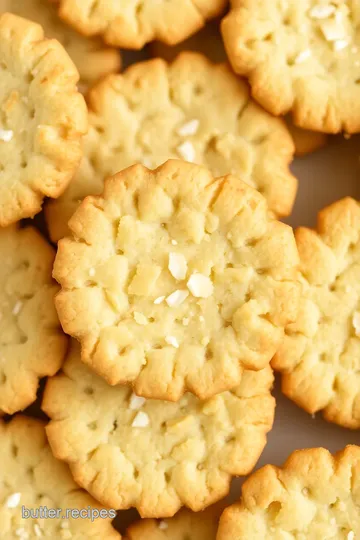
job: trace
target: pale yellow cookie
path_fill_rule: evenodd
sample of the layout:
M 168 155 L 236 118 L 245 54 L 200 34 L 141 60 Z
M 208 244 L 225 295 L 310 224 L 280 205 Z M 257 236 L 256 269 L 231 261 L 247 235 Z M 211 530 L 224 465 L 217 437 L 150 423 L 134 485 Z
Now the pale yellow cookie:
M 54 455 L 68 463 L 76 481 L 98 500 L 111 508 L 124 509 L 135 506 L 143 517 L 171 517 L 184 505 L 195 511 L 199 511 L 219 500 L 228 493 L 232 476 L 248 474 L 254 467 L 266 443 L 266 436 L 273 424 L 275 401 L 270 392 L 274 380 L 270 366 L 258 372 L 245 371 L 238 387 L 202 402 L 188 393 L 177 403 L 141 399 L 125 386 L 112 387 L 81 362 L 78 344 L 74 340 L 61 374 L 47 381 L 42 408 L 52 418 L 46 430 Z
M 295 451 L 288 459 L 282 467 L 267 465 L 253 474 L 243 485 L 241 501 L 225 510 L 221 518 L 217 540 L 331 540 L 354 540 L 360 538 L 360 448 L 356 446 L 349 446 L 333 456 L 326 449 L 320 448 Z
M 54 297 L 59 288 L 51 278 L 54 255 L 53 250 L 34 228 L 18 229 L 15 225 L 5 228 L 0 228 L 0 395 L 0 413 L 11 414 L 26 407 L 35 401 L 39 378 L 56 373 L 60 367 L 66 351 L 67 340 L 60 327 L 54 304 Z
M 282 384 L 284 393 L 308 412 L 313 413 L 323 410 L 326 419 L 349 428 L 360 428 L 360 204 L 349 197 L 337 202 L 321 211 L 318 217 L 317 231 L 300 227 L 295 233 L 300 259 L 301 279 L 303 283 L 303 291 L 297 320 L 286 328 L 284 342 L 273 362 L 274 367 L 283 373 Z
M 250 98 L 248 86 L 244 81 L 237 78 L 226 65 L 215 65 L 198 53 L 183 53 L 170 65 L 159 59 L 140 63 L 131 67 L 122 75 L 110 76 L 96 86 L 87 97 L 90 113 L 90 128 L 84 144 L 84 158 L 78 171 L 66 192 L 56 201 L 47 206 L 46 213 L 51 237 L 55 242 L 68 233 L 67 222 L 85 195 L 102 193 L 104 178 L 138 161 L 151 168 L 159 165 L 169 158 L 181 158 L 207 166 L 217 176 L 233 173 L 241 175 L 242 179 L 262 192 L 275 215 L 284 216 L 291 212 L 297 189 L 297 181 L 288 169 L 294 150 L 293 141 L 283 122 L 269 115 Z
M 247 76 L 251 85 L 253 97 L 275 116 L 291 112 L 295 124 L 302 128 L 329 133 L 347 132 L 352 133 L 360 131 L 360 2 L 352 0 L 281 0 L 231 0 L 231 10 L 222 23 L 222 32 L 229 59 L 236 73 Z
M 59 5 L 59 16 L 86 36 L 101 35 L 106 43 L 124 48 L 141 49 L 146 43 L 157 39 L 170 45 L 174 45 L 182 41 L 203 27 L 206 21 L 221 14 L 225 8 L 226 0 L 168 0 L 164 1 L 144 0 L 138 0 L 129 2 L 101 0 L 51 0 Z
M 176 401 L 187 389 L 203 399 L 239 384 L 244 368 L 261 369 L 267 365 L 283 340 L 285 324 L 294 320 L 298 306 L 299 284 L 295 281 L 298 257 L 292 229 L 270 217 L 264 197 L 233 175 L 215 179 L 207 169 L 182 161 L 170 160 L 153 172 L 138 164 L 106 180 L 103 196 L 86 198 L 69 222 L 71 236 L 60 241 L 53 274 L 63 288 L 56 298 L 56 306 L 65 332 L 78 339 L 82 346 L 82 359 L 111 384 L 132 383 L 139 395 Z
M 205 27 L 198 32 L 179 44 L 175 46 L 166 45 L 160 41 L 155 41 L 150 44 L 150 49 L 153 56 L 162 58 L 169 62 L 174 61 L 179 54 L 185 51 L 196 51 L 206 56 L 214 63 L 218 63 L 227 61 L 227 56 L 224 47 L 221 35 L 219 31 L 219 21 L 213 21 L 208 23 Z
M 81 136 L 87 130 L 87 109 L 83 98 L 77 91 L 78 72 L 61 45 L 55 40 L 45 39 L 41 26 L 11 14 L 2 14 L 0 18 L 0 226 L 2 227 L 26 217 L 31 217 L 40 211 L 44 197 L 58 197 L 66 187 L 81 159 Z
M 216 536 L 220 515 L 224 505 L 219 504 L 210 507 L 202 512 L 195 513 L 185 509 L 178 512 L 173 518 L 160 520 L 148 519 L 139 520 L 128 528 L 126 532 L 126 540 L 192 540 L 216 540 Z
M 119 71 L 121 64 L 121 57 L 118 50 L 103 45 L 101 40 L 85 38 L 70 28 L 60 20 L 53 6 L 51 6 L 49 0 L 0 0 L 0 12 L 10 12 L 38 23 L 43 27 L 46 37 L 57 39 L 64 47 L 76 66 L 79 72 L 81 80 L 85 83 L 96 81 L 101 77 L 109 73 Z
M 43 422 L 24 416 L 16 416 L 8 424 L 0 420 L 0 452 L 1 456 L 0 467 L 0 527 L 2 540 L 35 540 L 40 537 L 55 540 L 101 540 L 121 540 L 121 536 L 110 524 L 117 512 L 103 507 L 75 484 L 67 466 L 54 458 L 47 441 Z M 78 515 L 70 515 L 71 510 L 78 511 Z
M 300 157 L 307 155 L 316 151 L 326 146 L 328 139 L 328 135 L 320 132 L 313 131 L 302 129 L 294 125 L 290 117 L 286 115 L 285 119 L 290 133 L 294 141 L 295 149 L 295 156 Z

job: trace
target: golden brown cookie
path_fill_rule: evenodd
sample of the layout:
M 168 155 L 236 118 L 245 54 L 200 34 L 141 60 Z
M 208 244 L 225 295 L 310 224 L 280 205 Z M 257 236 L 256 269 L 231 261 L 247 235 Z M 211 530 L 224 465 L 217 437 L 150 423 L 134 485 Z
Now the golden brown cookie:
M 41 24 L 47 37 L 57 39 L 64 47 L 76 66 L 79 72 L 81 80 L 85 83 L 95 82 L 101 77 L 109 73 L 118 71 L 121 66 L 121 57 L 118 50 L 103 45 L 102 40 L 85 38 L 65 24 L 58 17 L 54 7 L 50 5 L 49 0 L 0 0 L 0 12 L 10 12 L 33 21 L 37 23 Z
M 288 459 L 282 467 L 267 465 L 253 474 L 243 485 L 241 501 L 225 510 L 221 518 L 217 540 L 265 540 L 295 539 L 318 540 L 322 539 L 355 540 L 360 536 L 360 519 L 359 515 L 360 495 L 360 448 L 356 446 L 349 446 L 333 456 L 326 449 L 320 448 L 295 451 Z
M 44 196 L 57 198 L 66 187 L 81 159 L 81 137 L 87 130 L 87 109 L 83 98 L 77 91 L 78 72 L 61 45 L 55 40 L 45 40 L 43 30 L 39 25 L 11 14 L 2 14 L 0 18 L 0 195 L 0 227 L 5 226 L 26 217 L 31 217 L 40 211 Z
M 294 141 L 295 149 L 295 155 L 299 157 L 305 156 L 318 150 L 326 146 L 329 137 L 326 134 L 319 132 L 302 129 L 294 125 L 290 117 L 288 115 L 285 119 L 290 133 Z
M 138 521 L 129 527 L 126 532 L 126 540 L 181 540 L 194 538 L 196 540 L 216 540 L 216 536 L 220 515 L 224 505 L 214 505 L 203 511 L 195 513 L 184 508 L 173 517 L 169 519 L 158 520 L 150 519 L 143 519 Z
M 141 49 L 146 43 L 157 39 L 170 45 L 174 45 L 182 41 L 203 27 L 206 21 L 221 14 L 226 4 L 226 0 L 167 0 L 166 2 L 150 0 L 123 2 L 103 0 L 51 0 L 59 5 L 59 16 L 86 36 L 101 35 L 107 44 L 133 49 Z
M 303 291 L 297 320 L 286 328 L 284 341 L 273 362 L 274 367 L 283 373 L 282 384 L 284 393 L 308 412 L 313 413 L 322 410 L 326 419 L 349 428 L 360 429 L 360 208 L 359 203 L 349 197 L 331 205 L 320 212 L 316 231 L 301 227 L 295 233 L 298 248 L 300 255 L 300 267 Z
M 297 189 L 297 181 L 288 169 L 293 156 L 294 148 L 292 139 L 282 120 L 276 119 L 259 107 L 250 97 L 247 84 L 235 76 L 227 65 L 215 65 L 198 53 L 183 53 L 170 65 L 159 59 L 140 63 L 131 67 L 122 75 L 110 76 L 93 88 L 87 98 L 90 111 L 90 128 L 85 140 L 83 161 L 73 180 L 66 191 L 56 202 L 52 202 L 47 206 L 46 215 L 51 237 L 56 241 L 68 234 L 67 222 L 85 195 L 102 193 L 105 178 L 137 162 L 152 168 L 161 164 L 169 158 L 181 158 L 207 166 L 216 177 L 230 173 L 239 174 L 243 180 L 262 192 L 275 215 L 284 216 L 291 212 Z
M 297 317 L 299 286 L 296 280 L 298 257 L 292 229 L 270 217 L 264 196 L 233 175 L 214 179 L 206 168 L 178 160 L 170 160 L 153 172 L 140 165 L 132 166 L 106 181 L 103 196 L 86 197 L 68 224 L 72 235 L 60 241 L 53 275 L 62 288 L 55 301 L 64 331 L 78 339 L 82 346 L 82 360 L 112 384 L 133 383 L 136 392 L 146 397 L 175 400 L 188 390 L 203 398 L 233 387 L 239 383 L 244 368 L 259 370 L 267 365 L 283 340 L 285 324 Z
M 47 538 L 55 540 L 106 540 L 121 540 L 121 536 L 110 524 L 117 512 L 103 507 L 75 484 L 67 466 L 54 458 L 47 441 L 43 422 L 24 416 L 16 416 L 8 424 L 0 420 L 0 451 L 1 455 L 0 474 L 0 523 L 2 540 L 35 540 L 39 538 Z
M 228 493 L 232 476 L 248 474 L 254 467 L 266 443 L 266 436 L 273 424 L 275 401 L 270 392 L 274 376 L 269 366 L 260 372 L 245 371 L 238 387 L 202 402 L 189 393 L 176 403 L 145 399 L 137 396 L 126 386 L 111 387 L 80 361 L 79 346 L 74 340 L 61 374 L 47 381 L 42 408 L 52 418 L 46 429 L 50 444 L 55 456 L 69 463 L 76 482 L 87 490 L 99 501 L 112 508 L 123 509 L 136 506 L 142 517 L 171 517 L 184 505 L 195 511 L 200 511 L 224 497 Z
M 231 10 L 222 23 L 222 32 L 229 59 L 236 73 L 248 77 L 254 98 L 270 112 L 276 115 L 291 113 L 295 124 L 302 128 L 329 133 L 347 132 L 352 133 L 360 131 L 360 5 L 358 1 L 344 0 L 285 0 L 278 2 L 271 0 L 231 0 Z
M 54 251 L 35 229 L 30 227 L 19 229 L 15 226 L 0 229 L 0 399 L 0 413 L 12 414 L 26 407 L 35 401 L 39 378 L 55 374 L 60 367 L 66 352 L 67 340 L 61 329 L 54 305 L 54 297 L 58 289 L 51 277 L 54 255 Z

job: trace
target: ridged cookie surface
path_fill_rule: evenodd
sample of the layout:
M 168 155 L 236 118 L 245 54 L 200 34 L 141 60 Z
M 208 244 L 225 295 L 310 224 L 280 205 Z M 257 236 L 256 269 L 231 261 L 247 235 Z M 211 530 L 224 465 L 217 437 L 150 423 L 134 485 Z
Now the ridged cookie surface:
M 16 416 L 8 424 L 0 420 L 0 451 L 1 455 L 0 468 L 0 523 L 2 540 L 34 540 L 38 538 L 47 538 L 55 540 L 121 540 L 121 536 L 111 525 L 111 517 L 105 517 L 106 510 L 97 502 L 75 484 L 67 466 L 54 458 L 47 441 L 43 422 L 24 416 Z M 87 515 L 89 508 L 98 515 L 102 510 L 102 516 L 92 520 Z M 82 511 L 81 517 L 71 517 L 67 511 L 72 509 Z M 53 512 L 60 509 L 60 517 L 54 517 Z
M 360 448 L 356 446 L 349 446 L 344 450 L 332 456 L 326 449 L 320 448 L 301 450 L 293 453 L 281 468 L 268 465 L 253 474 L 243 485 L 241 501 L 225 510 L 221 518 L 217 540 L 264 540 L 295 539 L 318 540 L 322 539 L 355 540 L 360 534 L 360 519 L 359 515 L 360 495 Z
M 0 16 L 0 203 L 0 227 L 5 226 L 26 217 L 31 217 L 40 211 L 44 197 L 58 197 L 66 187 L 82 157 L 81 144 L 81 135 L 87 131 L 87 111 L 83 97 L 77 92 L 76 85 L 79 77 L 75 67 L 67 54 L 58 41 L 45 39 L 41 26 L 22 18 L 7 13 Z
M 298 257 L 292 229 L 272 218 L 262 195 L 234 175 L 215 179 L 207 169 L 182 161 L 170 160 L 153 172 L 138 164 L 106 180 L 103 196 L 85 198 L 69 223 L 72 235 L 60 241 L 54 267 L 54 276 L 63 287 L 56 299 L 57 310 L 65 332 L 78 339 L 82 346 L 82 360 L 112 384 L 132 383 L 137 393 L 146 397 L 177 400 L 187 389 L 203 399 L 239 384 L 244 367 L 257 370 L 266 367 L 282 342 L 285 324 L 294 320 L 298 307 L 299 285 L 296 281 Z
M 5 228 L 0 228 L 0 397 L 0 413 L 12 414 L 23 409 L 35 401 L 39 378 L 56 373 L 60 367 L 66 351 L 67 340 L 62 331 L 54 305 L 54 297 L 58 288 L 51 276 L 55 252 L 35 229 L 30 227 L 20 229 L 15 226 Z
M 232 9 L 222 22 L 222 31 L 226 49 L 231 63 L 236 73 L 247 76 L 250 82 L 253 97 L 267 110 L 276 115 L 291 112 L 296 125 L 303 128 L 330 133 L 346 132 L 353 133 L 360 131 L 360 2 L 348 0 L 281 0 L 231 0 Z
M 274 367 L 282 372 L 282 385 L 284 393 L 311 414 L 322 410 L 327 420 L 349 428 L 360 429 L 360 204 L 349 197 L 331 205 L 319 213 L 317 231 L 301 227 L 295 231 L 295 235 L 300 256 L 300 268 L 303 287 L 298 318 L 286 328 L 284 341 L 273 362 Z
M 70 464 L 75 480 L 98 500 L 112 508 L 123 509 L 136 505 L 142 517 L 171 517 L 184 505 L 198 512 L 224 497 L 228 493 L 232 476 L 248 474 L 254 467 L 266 443 L 266 435 L 273 425 L 275 401 L 270 392 L 274 380 L 270 366 L 258 372 L 245 371 L 238 387 L 202 402 L 190 394 L 185 394 L 178 403 L 142 399 L 125 386 L 111 387 L 80 361 L 78 344 L 74 341 L 62 373 L 47 382 L 42 409 L 52 418 L 46 430 L 54 455 Z
M 233 173 L 240 174 L 242 179 L 263 193 L 273 213 L 280 216 L 288 215 L 292 210 L 298 183 L 289 170 L 294 150 L 292 139 L 282 120 L 276 119 L 267 113 L 251 99 L 247 83 L 236 77 L 227 65 L 215 65 L 198 53 L 182 53 L 171 65 L 160 59 L 135 64 L 122 75 L 108 77 L 93 88 L 87 97 L 90 113 L 90 128 L 84 144 L 84 157 L 80 167 L 65 193 L 55 202 L 51 202 L 45 210 L 52 240 L 57 241 L 68 233 L 67 222 L 85 195 L 102 193 L 105 178 L 137 162 L 151 168 L 159 165 L 169 158 L 180 158 L 206 166 L 217 176 Z

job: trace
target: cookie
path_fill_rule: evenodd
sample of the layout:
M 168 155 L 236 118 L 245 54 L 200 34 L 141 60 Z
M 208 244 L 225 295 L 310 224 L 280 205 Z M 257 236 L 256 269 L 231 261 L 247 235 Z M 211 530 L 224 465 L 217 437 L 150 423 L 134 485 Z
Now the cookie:
M 317 231 L 300 227 L 295 233 L 300 259 L 301 279 L 303 283 L 303 291 L 297 320 L 286 328 L 284 341 L 273 362 L 274 367 L 282 372 L 282 386 L 285 394 L 311 414 L 322 410 L 327 420 L 349 428 L 360 429 L 360 423 L 360 208 L 359 203 L 349 197 L 331 205 L 320 212 L 318 218 Z
M 251 539 L 256 540 L 304 539 L 308 540 L 331 539 L 355 540 L 360 534 L 359 506 L 360 502 L 360 448 L 356 446 L 349 446 L 333 456 L 323 448 L 300 450 L 293 453 L 282 467 L 267 465 L 253 474 L 243 485 L 241 501 L 225 510 L 221 518 L 217 540 Z
M 222 32 L 229 59 L 236 73 L 249 77 L 253 97 L 267 110 L 275 115 L 291 113 L 297 127 L 329 133 L 338 133 L 342 131 L 353 133 L 360 131 L 360 62 L 359 57 L 360 35 L 360 3 L 341 0 L 305 0 L 285 0 L 277 3 L 272 0 L 231 0 L 232 9 L 222 22 Z
M 0 343 L 0 413 L 12 414 L 26 407 L 35 401 L 39 378 L 49 375 L 53 375 L 58 371 L 65 356 L 67 340 L 61 329 L 54 305 L 54 297 L 59 288 L 51 278 L 54 255 L 53 250 L 33 227 L 18 229 L 15 225 L 5 228 L 0 228 Z
M 59 19 L 54 7 L 50 4 L 49 0 L 0 0 L 0 12 L 10 12 L 38 23 L 41 24 L 47 37 L 57 39 L 64 47 L 76 66 L 79 72 L 81 80 L 85 83 L 91 83 L 96 81 L 101 77 L 109 73 L 119 71 L 121 64 L 121 56 L 117 50 L 106 46 L 99 39 L 91 39 L 85 38 L 70 28 Z
M 258 372 L 245 371 L 239 386 L 202 402 L 189 393 L 176 403 L 142 399 L 125 386 L 112 387 L 81 362 L 79 346 L 74 340 L 61 374 L 47 381 L 42 407 L 51 420 L 46 429 L 54 455 L 68 463 L 77 483 L 86 489 L 100 502 L 112 508 L 123 509 L 135 506 L 143 517 L 171 517 L 184 505 L 195 511 L 199 511 L 221 499 L 228 493 L 232 475 L 246 475 L 253 469 L 266 443 L 266 435 L 273 425 L 275 401 L 270 392 L 274 380 L 270 366 Z
M 8 424 L 0 419 L 0 441 L 1 455 L 0 474 L 1 478 L 0 489 L 0 511 L 1 539 L 6 540 L 16 539 L 23 540 L 42 538 L 82 540 L 94 539 L 121 540 L 121 536 L 111 525 L 111 520 L 117 513 L 113 510 L 105 509 L 75 484 L 67 466 L 54 458 L 47 442 L 43 421 L 23 416 L 16 416 Z M 79 515 L 69 515 L 73 508 Z M 93 519 L 87 515 L 92 512 Z
M 87 97 L 90 113 L 90 133 L 85 137 L 84 158 L 80 167 L 69 187 L 62 197 L 47 207 L 46 212 L 51 238 L 55 241 L 68 234 L 67 222 L 84 196 L 103 192 L 103 179 L 139 161 L 151 168 L 159 165 L 169 158 L 183 158 L 209 167 L 216 177 L 231 172 L 241 175 L 242 179 L 262 192 L 267 199 L 271 210 L 278 216 L 285 216 L 291 212 L 297 189 L 297 182 L 288 169 L 294 150 L 292 138 L 281 120 L 273 118 L 251 100 L 247 84 L 235 76 L 227 66 L 213 64 L 202 55 L 194 53 L 183 53 L 170 65 L 159 59 L 144 62 L 134 65 L 121 75 L 110 76 L 96 86 Z
M 166 45 L 160 41 L 155 41 L 150 44 L 150 49 L 153 56 L 162 58 L 169 62 L 174 61 L 179 54 L 185 51 L 196 51 L 201 53 L 210 59 L 213 63 L 219 63 L 227 61 L 227 56 L 224 47 L 221 35 L 219 31 L 219 21 L 213 21 L 208 24 L 198 32 L 179 44 L 175 46 Z
M 179 512 L 172 518 L 164 520 L 144 519 L 138 521 L 129 527 L 126 532 L 126 540 L 181 540 L 193 538 L 197 540 L 216 540 L 216 536 L 220 514 L 224 505 L 215 505 L 202 512 L 195 513 L 188 510 L 184 509 Z
M 106 181 L 103 196 L 85 198 L 69 223 L 72 234 L 59 242 L 53 275 L 62 288 L 55 301 L 63 329 L 82 343 L 82 360 L 112 384 L 133 383 L 136 393 L 146 397 L 177 400 L 187 389 L 203 399 L 239 384 L 243 368 L 259 370 L 267 365 L 283 340 L 285 324 L 297 315 L 299 285 L 296 281 L 298 257 L 292 229 L 270 217 L 264 197 L 233 175 L 215 179 L 206 168 L 178 160 L 170 160 L 153 172 L 140 165 L 132 166 Z
M 290 117 L 288 115 L 285 119 L 289 130 L 293 138 L 295 147 L 295 156 L 300 157 L 307 155 L 316 151 L 326 146 L 328 140 L 328 136 L 326 134 L 319 132 L 302 129 L 294 125 Z
M 0 14 L 0 113 L 0 228 L 26 217 L 31 217 L 40 211 L 44 197 L 58 197 L 66 187 L 81 159 L 81 135 L 87 130 L 87 110 L 83 97 L 76 90 L 78 75 L 75 67 L 58 41 L 45 39 L 41 26 L 12 14 Z
M 88 36 L 101 35 L 105 42 L 115 46 L 132 49 L 140 49 L 147 43 L 157 39 L 170 45 L 174 45 L 182 41 L 203 27 L 206 21 L 221 14 L 225 8 L 226 0 L 168 0 L 164 3 L 151 0 L 143 0 L 140 4 L 136 2 L 125 3 L 105 0 L 53 0 L 59 7 L 59 16 L 83 34 Z

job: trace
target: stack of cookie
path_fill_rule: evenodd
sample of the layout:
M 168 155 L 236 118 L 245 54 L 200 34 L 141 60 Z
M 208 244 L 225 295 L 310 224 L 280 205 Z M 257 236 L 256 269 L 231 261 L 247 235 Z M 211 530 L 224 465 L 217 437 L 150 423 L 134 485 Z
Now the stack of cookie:
M 360 533 L 360 448 L 351 445 L 334 457 L 321 447 L 294 453 L 281 469 L 268 465 L 245 481 L 241 502 L 224 510 L 232 478 L 251 474 L 263 450 L 274 421 L 273 369 L 282 372 L 283 392 L 311 414 L 323 409 L 325 418 L 346 428 L 360 429 L 359 355 L 360 349 L 360 290 L 357 277 L 360 252 L 360 205 L 352 198 L 340 200 L 320 213 L 317 230 L 293 229 L 279 220 L 292 214 L 298 183 L 289 168 L 293 158 L 323 146 L 329 133 L 360 131 L 359 86 L 360 8 L 346 1 L 234 0 L 221 23 L 224 50 L 217 23 L 204 24 L 224 12 L 226 0 L 172 0 L 162 3 L 145 0 L 126 6 L 109 1 L 45 0 L 0 0 L 0 388 L 1 436 L 0 538 L 121 539 L 112 522 L 118 510 L 137 509 L 141 518 L 127 528 L 119 523 L 128 540 L 202 540 L 356 538 Z M 139 49 L 149 42 L 155 59 L 144 59 L 120 73 L 121 57 L 117 48 Z M 47 415 L 46 421 L 18 414 L 36 401 L 40 378 L 48 377 L 34 416 Z M 35 227 L 22 221 L 42 212 L 46 218 Z

